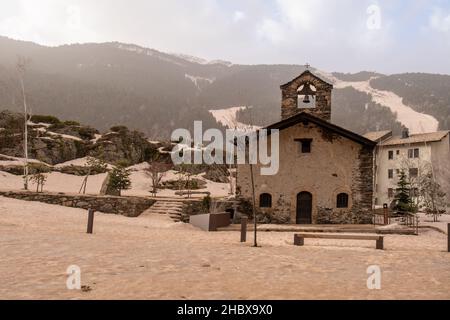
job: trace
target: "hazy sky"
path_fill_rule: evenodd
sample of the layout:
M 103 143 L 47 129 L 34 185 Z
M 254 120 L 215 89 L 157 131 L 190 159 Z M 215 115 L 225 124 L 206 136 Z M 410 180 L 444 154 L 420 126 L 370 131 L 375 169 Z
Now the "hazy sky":
M 264 63 L 271 64 L 303 64 L 309 61 L 313 66 L 329 71 L 342 71 L 349 72 L 368 70 L 390 73 L 412 71 L 436 72 L 450 74 L 450 0 L 214 0 L 0 0 L 0 35 L 51 45 L 80 42 L 96 42 L 117 41 L 131 43 L 167 52 L 184 53 L 208 59 L 224 59 L 235 63 L 254 64 Z

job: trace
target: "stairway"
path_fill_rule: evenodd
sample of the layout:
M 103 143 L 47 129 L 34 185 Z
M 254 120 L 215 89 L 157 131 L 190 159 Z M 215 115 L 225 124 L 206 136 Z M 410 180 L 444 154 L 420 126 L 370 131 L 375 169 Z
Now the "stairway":
M 146 216 L 158 214 L 163 215 L 168 215 L 170 218 L 176 222 L 180 222 L 182 218 L 182 214 L 183 202 L 174 201 L 166 200 L 159 200 L 143 214 L 140 216 L 144 217 Z

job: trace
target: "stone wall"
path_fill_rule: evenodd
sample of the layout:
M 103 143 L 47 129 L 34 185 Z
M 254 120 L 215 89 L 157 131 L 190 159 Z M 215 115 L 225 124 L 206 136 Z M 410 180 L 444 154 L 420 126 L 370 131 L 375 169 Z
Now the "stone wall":
M 121 215 L 129 217 L 137 217 L 149 208 L 155 203 L 155 200 L 137 197 L 124 197 L 102 196 L 80 195 L 73 195 L 50 193 L 37 193 L 21 191 L 16 192 L 0 192 L 0 196 L 28 201 L 34 201 L 63 206 L 83 209 L 87 210 L 91 208 L 99 212 Z

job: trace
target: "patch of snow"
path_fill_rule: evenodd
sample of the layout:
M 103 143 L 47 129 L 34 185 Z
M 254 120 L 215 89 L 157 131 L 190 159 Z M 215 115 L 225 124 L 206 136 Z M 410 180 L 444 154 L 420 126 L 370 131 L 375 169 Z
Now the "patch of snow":
M 148 166 L 147 162 L 130 167 L 132 170 L 130 177 L 132 184 L 131 189 L 123 191 L 123 195 L 128 196 L 151 196 L 150 190 L 152 190 L 152 183 L 150 177 L 145 172 L 145 170 Z M 229 196 L 229 183 L 218 183 L 208 180 L 203 177 L 204 173 L 200 173 L 199 175 L 192 176 L 192 178 L 204 181 L 207 183 L 206 188 L 199 190 L 194 190 L 200 192 L 210 192 L 212 197 L 223 198 Z M 175 194 L 178 190 L 163 189 L 159 189 L 157 196 L 160 197 L 181 199 L 186 198 L 183 196 L 179 196 Z M 170 170 L 163 174 L 162 182 L 174 180 L 179 180 L 180 176 L 179 172 L 172 170 Z M 205 196 L 201 194 L 194 194 L 191 198 L 202 198 Z
M 43 127 L 48 128 L 52 125 L 51 124 L 45 123 L 39 122 L 41 123 L 35 123 L 31 121 L 28 121 L 27 124 L 28 126 L 35 127 Z
M 185 54 L 171 53 L 171 55 L 184 60 L 188 62 L 203 65 L 211 65 L 218 64 L 230 67 L 234 64 L 228 61 L 220 60 L 215 60 L 209 61 L 205 59 Z
M 82 157 L 84 158 L 80 158 L 69 161 L 55 165 L 54 167 L 57 168 L 62 168 L 72 166 L 81 166 L 79 167 L 87 166 L 88 164 L 88 159 L 94 157 Z M 114 168 L 113 167 L 111 164 L 107 164 L 107 168 L 110 169 Z
M 95 138 L 90 141 L 94 144 L 95 144 L 99 141 L 98 140 L 102 138 L 102 135 L 98 134 L 95 134 Z
M 208 64 L 208 60 L 201 58 L 189 55 L 183 54 L 178 54 L 174 53 L 170 55 L 172 55 L 176 57 L 187 61 L 192 63 L 199 64 L 204 64 L 202 65 Z
M 143 54 L 145 55 L 154 57 L 163 61 L 169 62 L 180 66 L 184 66 L 183 64 L 173 59 L 168 58 L 170 56 L 152 49 L 143 48 L 135 45 L 128 45 L 121 44 L 117 45 L 118 49 L 136 53 L 137 54 Z
M 132 171 L 144 171 L 144 170 L 149 168 L 149 164 L 146 162 L 145 162 L 131 166 L 126 169 L 128 169 Z
M 214 78 L 206 78 L 197 76 L 193 76 L 188 74 L 185 74 L 185 78 L 191 80 L 200 92 L 202 89 L 201 82 L 210 84 L 214 83 L 216 79 Z
M 56 141 L 52 138 L 48 137 L 39 137 L 40 140 L 52 141 Z
M 63 134 L 56 133 L 48 131 L 46 131 L 46 133 L 52 136 L 55 136 L 60 137 L 64 139 L 67 139 L 77 141 L 83 141 L 82 139 L 74 136 Z
M 22 166 L 25 164 L 26 160 L 25 158 L 15 157 L 0 154 L 1 157 L 9 160 L 0 160 L 0 165 L 5 165 L 3 166 L 12 165 Z M 49 166 L 47 163 L 34 159 L 28 159 L 28 163 L 31 163 L 44 165 Z
M 47 178 L 44 188 L 44 192 L 59 192 L 75 194 L 78 193 L 84 179 L 84 177 L 59 173 L 58 171 L 44 174 Z M 0 171 L 0 175 L 2 182 L 0 185 L 0 189 L 5 190 L 23 190 L 23 180 L 22 176 L 17 176 L 4 172 Z M 98 195 L 107 174 L 93 175 L 89 178 L 86 191 L 89 194 Z M 32 191 L 37 187 L 30 181 L 30 190 Z
M 390 91 L 384 91 L 375 89 L 370 85 L 370 81 L 378 77 L 373 77 L 367 81 L 355 82 L 348 82 L 340 80 L 331 74 L 320 70 L 315 71 L 326 81 L 333 83 L 335 88 L 341 89 L 344 88 L 351 87 L 357 90 L 371 95 L 374 102 L 381 105 L 389 108 L 393 113 L 397 115 L 397 120 L 410 130 L 412 134 L 435 132 L 439 129 L 439 123 L 437 119 L 430 115 L 418 112 L 403 103 L 403 98 Z
M 165 151 L 165 149 L 164 151 L 165 147 L 160 147 L 159 149 L 158 147 L 158 152 L 161 154 L 168 154 L 172 153 L 169 151 Z
M 53 167 L 57 168 L 61 168 L 71 166 L 86 166 L 87 164 L 88 157 L 83 157 L 85 158 L 80 158 L 69 161 L 59 164 L 58 164 Z
M 211 65 L 218 64 L 223 65 L 229 67 L 233 66 L 234 64 L 232 62 L 221 60 L 211 60 L 213 61 L 209 61 L 208 64 Z
M 234 129 L 240 131 L 255 131 L 261 128 L 257 126 L 251 126 L 247 124 L 242 123 L 237 120 L 237 113 L 248 108 L 244 106 L 240 107 L 234 107 L 226 109 L 214 110 L 209 111 L 213 116 L 216 120 L 216 121 L 224 126 L 229 129 Z
M 429 216 L 424 213 L 420 213 L 418 214 L 420 221 L 419 225 L 422 226 L 429 226 L 434 227 L 439 229 L 445 233 L 447 233 L 448 229 L 448 224 L 450 224 L 450 214 L 446 214 L 442 215 L 438 218 L 438 222 L 434 222 L 433 217 L 434 216 Z

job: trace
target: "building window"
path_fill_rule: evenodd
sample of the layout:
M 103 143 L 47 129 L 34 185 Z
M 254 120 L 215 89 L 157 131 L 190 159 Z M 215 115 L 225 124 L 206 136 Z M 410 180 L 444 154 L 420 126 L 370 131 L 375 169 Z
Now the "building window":
M 394 197 L 394 189 L 393 188 L 389 188 L 388 191 L 388 196 L 390 199 Z
M 269 194 L 265 193 L 260 195 L 260 207 L 263 208 L 271 208 L 272 206 L 272 196 Z
M 300 153 L 305 154 L 311 153 L 312 139 L 298 139 L 295 141 L 299 142 L 300 146 Z
M 348 194 L 344 193 L 342 193 L 337 196 L 337 208 L 348 208 L 349 201 L 349 197 Z
M 409 177 L 412 178 L 417 178 L 418 176 L 418 168 L 410 168 L 409 171 Z
M 418 158 L 420 157 L 420 151 L 417 147 L 416 149 L 409 149 L 408 152 L 408 157 L 409 159 Z
M 400 155 L 400 150 L 396 150 L 396 154 L 399 155 Z
M 394 170 L 393 169 L 389 169 L 388 172 L 388 177 L 389 179 L 393 179 L 394 177 Z
M 394 158 L 394 151 L 389 151 L 388 154 L 388 158 L 389 160 L 393 160 Z

